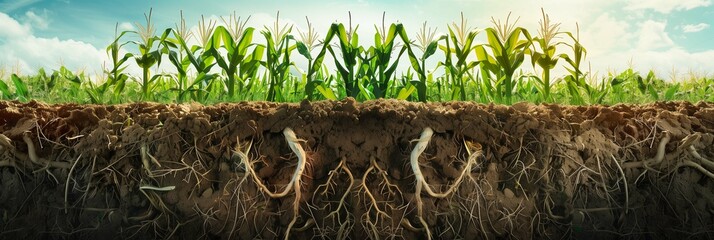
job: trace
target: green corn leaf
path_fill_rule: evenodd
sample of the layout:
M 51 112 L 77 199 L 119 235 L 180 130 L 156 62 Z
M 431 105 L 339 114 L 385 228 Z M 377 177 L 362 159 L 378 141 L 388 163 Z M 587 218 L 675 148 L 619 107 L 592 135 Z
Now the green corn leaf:
M 255 29 L 251 27 L 247 27 L 244 31 L 240 40 L 239 39 L 238 48 L 242 55 L 246 54 L 248 48 L 252 43 L 253 33 Z
M 101 103 L 95 95 L 95 94 L 92 90 L 88 89 L 85 89 L 85 91 L 90 98 L 90 102 L 94 104 L 99 104 Z M 98 95 L 97 93 L 96 95 Z
M 236 45 L 233 39 L 234 39 L 230 32 L 223 26 L 218 26 L 214 31 L 213 35 L 211 37 L 213 40 L 213 45 L 216 46 L 222 46 L 226 49 L 229 54 L 234 52 L 235 50 Z M 222 40 L 222 45 L 221 43 Z
M 374 36 L 374 43 L 375 43 L 374 47 L 379 48 L 383 48 L 382 36 L 381 35 L 379 32 L 379 31 L 375 25 L 376 32 Z
M 649 87 L 648 86 L 647 91 L 653 99 L 657 101 L 660 97 L 659 98 L 659 94 L 653 87 Z
M 20 77 L 15 74 L 12 74 L 11 78 L 14 85 L 15 85 L 16 93 L 17 97 L 21 98 L 22 101 L 26 100 L 29 94 L 28 88 L 27 87 Z
M 123 93 L 126 83 L 127 79 L 128 81 L 128 76 L 124 74 L 121 74 L 119 78 L 119 79 L 116 80 L 116 84 L 114 86 L 113 92 L 115 98 L 121 96 L 122 92 Z
M 408 87 L 402 88 L 400 90 L 397 96 L 397 99 L 400 100 L 406 100 L 416 89 L 417 88 L 413 85 L 409 85 Z
M 387 79 L 390 79 L 396 70 L 400 59 L 403 54 L 407 49 L 406 47 L 402 47 L 402 48 L 396 58 L 392 64 L 384 73 Z
M 680 86 L 680 84 L 678 83 L 673 86 L 669 87 L 666 91 L 664 95 L 664 100 L 666 101 L 670 101 L 674 99 L 674 97 L 679 90 Z
M 644 82 L 642 77 L 638 75 L 635 78 L 638 84 L 638 88 L 640 91 L 640 92 L 644 94 L 647 89 L 647 85 Z M 657 99 L 657 97 L 653 97 L 656 99 Z
M 352 41 L 350 45 L 351 45 L 353 49 L 358 47 L 359 45 L 359 35 L 357 34 L 357 30 L 359 27 L 360 26 L 356 26 L 351 33 L 351 38 Z
M 303 56 L 309 60 L 313 60 L 311 55 L 307 47 L 303 42 L 297 41 L 296 44 L 298 52 Z
M 337 100 L 337 96 L 335 94 L 332 89 L 327 88 L 323 87 L 325 86 L 319 85 L 317 87 L 316 85 L 316 90 L 321 93 L 322 96 L 329 100 Z
M 653 83 L 656 79 L 655 74 L 653 70 L 650 70 L 648 73 L 647 77 L 646 78 L 646 82 L 649 83 Z
M 370 100 L 375 99 L 375 97 L 372 92 L 367 90 L 363 84 L 357 84 L 358 87 L 360 91 L 359 94 L 360 95 L 366 100 Z M 367 76 L 366 76 L 362 78 L 362 81 L 368 81 Z
M 487 28 L 486 30 L 488 45 L 493 50 L 494 54 L 499 55 L 503 53 L 504 46 L 500 39 L 499 38 L 497 33 L 495 29 L 491 28 Z
M 11 98 L 12 94 L 7 84 L 2 80 L 0 80 L 0 93 L 2 93 L 4 99 L 8 99 Z
M 610 85 L 614 87 L 615 86 L 619 85 L 625 82 L 625 80 L 621 78 L 617 77 L 611 80 Z
M 182 66 L 182 61 L 178 59 L 178 56 L 176 52 L 172 51 L 170 51 L 168 55 L 170 61 L 175 67 L 176 65 L 176 69 L 180 75 L 185 75 L 186 73 L 186 72 Z
M 424 61 L 435 53 L 437 49 L 438 45 L 438 41 L 432 41 L 427 47 L 422 57 L 422 61 Z M 447 37 L 443 36 L 440 40 L 444 39 Z

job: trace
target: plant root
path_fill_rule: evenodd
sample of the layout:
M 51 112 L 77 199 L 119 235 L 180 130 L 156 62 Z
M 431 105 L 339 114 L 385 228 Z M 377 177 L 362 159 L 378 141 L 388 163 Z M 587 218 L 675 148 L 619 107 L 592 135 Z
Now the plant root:
M 294 189 L 295 195 L 293 206 L 293 217 L 286 230 L 284 239 L 289 239 L 289 234 L 297 221 L 299 214 L 299 203 L 301 199 L 301 178 L 306 165 L 306 154 L 299 142 L 305 141 L 297 138 L 294 132 L 291 128 L 286 128 L 282 131 L 291 150 L 296 154 L 298 161 L 294 174 L 293 174 L 289 183 L 282 192 L 272 192 L 259 178 L 253 169 L 252 164 L 249 160 L 247 154 L 250 148 L 250 143 L 246 150 L 237 149 L 236 153 L 246 169 L 246 174 L 251 175 L 254 181 L 260 190 L 272 198 L 283 198 Z M 314 221 L 307 220 L 305 226 L 296 229 L 296 230 L 309 228 Z M 240 146 L 239 141 L 237 146 Z
M 633 168 L 645 167 L 646 169 L 655 171 L 657 170 L 652 169 L 652 165 L 660 165 L 664 159 L 666 146 L 669 142 L 671 138 L 671 134 L 665 130 L 664 135 L 660 141 L 658 145 L 657 152 L 654 158 L 648 160 L 636 162 L 628 162 L 622 164 L 622 168 L 626 169 Z
M 70 169 L 65 183 L 64 196 L 64 211 L 66 215 L 68 212 L 68 197 L 70 180 L 76 166 L 79 161 L 80 158 L 81 160 L 82 154 L 80 154 L 78 158 L 75 161 L 75 162 Z
M 71 165 L 66 162 L 52 162 L 38 156 L 33 142 L 29 134 L 31 133 L 28 131 L 23 132 L 23 141 L 27 144 L 28 150 L 28 155 L 18 152 L 16 148 L 12 145 L 11 141 L 5 134 L 0 134 L 0 154 L 6 151 L 10 153 L 11 156 L 15 156 L 21 163 L 30 162 L 44 167 L 34 172 L 38 172 L 46 170 L 51 167 L 55 168 L 70 169 Z M 11 159 L 8 159 L 0 161 L 0 167 L 12 167 L 19 170 L 17 164 Z
M 66 162 L 55 162 L 51 161 L 41 158 L 37 155 L 36 150 L 34 144 L 29 136 L 30 132 L 26 131 L 23 135 L 23 141 L 27 144 L 28 150 L 28 157 L 30 161 L 38 165 L 44 166 L 43 168 L 36 171 L 43 171 L 49 168 L 49 167 L 67 169 L 71 168 L 70 164 Z
M 424 176 L 420 168 L 418 160 L 419 158 L 426 148 L 433 134 L 433 130 L 427 126 L 422 132 L 419 139 L 411 140 L 417 142 L 417 143 L 410 155 L 410 164 L 415 177 L 415 194 L 417 209 L 417 217 L 427 235 L 427 239 L 433 239 L 432 234 L 423 216 L 423 201 L 421 197 L 422 188 L 426 191 L 429 196 L 436 198 L 445 198 L 457 189 L 465 176 L 469 173 L 472 167 L 476 162 L 477 157 L 481 155 L 480 148 L 474 148 L 476 152 L 471 152 L 471 146 L 476 145 L 471 142 L 465 142 L 469 155 L 461 173 L 446 191 L 442 193 L 438 193 L 432 190 L 430 186 L 426 181 Z M 415 230 L 420 230 L 408 222 L 405 218 L 402 222 L 402 224 L 406 229 Z
M 630 168 L 643 167 L 649 170 L 657 171 L 651 168 L 654 167 L 661 168 L 674 165 L 675 166 L 668 171 L 672 172 L 682 167 L 691 167 L 697 170 L 704 175 L 710 178 L 714 179 L 714 173 L 712 173 L 712 169 L 714 169 L 714 161 L 708 159 L 704 157 L 698 152 L 694 146 L 694 143 L 700 140 L 701 136 L 700 134 L 693 134 L 682 139 L 678 149 L 685 151 L 694 158 L 694 160 L 688 159 L 682 160 L 675 164 L 673 163 L 665 164 L 663 161 L 665 154 L 665 148 L 671 137 L 669 132 L 665 131 L 665 135 L 661 140 L 658 146 L 657 153 L 655 157 L 649 160 L 644 161 L 623 163 L 621 168 L 627 169 Z
M 383 210 L 379 208 L 378 202 L 367 186 L 367 177 L 370 173 L 376 169 L 381 170 L 377 165 L 373 157 L 372 157 L 370 162 L 370 166 L 366 169 L 362 177 L 362 181 L 360 185 L 361 186 L 376 212 L 376 217 L 375 221 L 379 221 L 380 215 L 384 219 L 391 219 L 391 217 Z M 367 219 L 363 222 L 366 223 L 371 230 L 371 234 L 376 238 L 379 238 L 378 230 L 375 223 L 371 220 L 370 213 L 372 208 L 368 208 L 368 210 L 364 213 L 363 217 Z
M 621 165 L 617 160 L 614 155 L 611 154 L 611 156 L 613 160 L 618 168 L 619 173 L 622 175 L 624 185 L 625 195 L 625 213 L 626 215 L 629 211 L 629 190 L 627 178 L 625 173 Z
M 146 143 L 143 143 L 140 148 L 140 152 L 142 163 L 143 166 L 149 177 L 153 177 L 155 176 L 152 171 L 151 168 L 150 163 L 153 163 L 158 166 L 161 167 L 161 165 L 156 158 L 155 158 L 149 153 L 148 152 Z
M 321 191 L 315 191 L 315 194 L 327 195 L 334 183 L 335 185 L 333 178 L 339 175 L 340 170 L 347 174 L 349 180 L 349 184 L 346 189 L 347 189 L 341 196 L 337 206 L 334 210 L 328 213 L 324 218 L 332 218 L 340 224 L 340 230 L 346 228 L 350 223 L 350 219 L 348 215 L 343 222 L 340 213 L 341 209 L 345 208 L 347 211 L 345 204 L 347 198 L 351 192 L 355 182 L 354 177 L 352 173 L 349 169 L 346 164 L 346 158 L 343 157 L 339 164 L 332 170 L 328 173 L 328 178 L 324 184 L 319 185 L 316 189 L 325 188 Z M 329 204 L 327 204 L 321 209 L 325 209 Z M 339 230 L 338 231 L 338 235 L 340 235 Z M 314 195 L 312 199 L 315 199 Z

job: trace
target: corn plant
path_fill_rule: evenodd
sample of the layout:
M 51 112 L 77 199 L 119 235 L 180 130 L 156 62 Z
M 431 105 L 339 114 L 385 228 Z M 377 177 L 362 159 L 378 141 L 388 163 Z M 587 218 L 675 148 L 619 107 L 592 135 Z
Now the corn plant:
M 28 86 L 34 86 L 33 89 L 28 88 L 29 91 L 35 92 L 40 94 L 33 94 L 32 98 L 33 97 L 47 97 L 55 92 L 55 86 L 57 86 L 57 82 L 55 78 L 48 76 L 44 68 L 40 68 L 35 76 L 30 76 L 26 77 L 23 81 Z
M 588 98 L 588 102 L 592 104 L 600 104 L 604 103 L 605 99 L 608 95 L 613 85 L 620 84 L 613 81 L 608 81 L 604 79 L 598 83 L 594 83 L 590 84 L 587 83 L 584 85 L 586 90 L 586 95 Z M 611 80 L 615 80 L 612 77 Z M 594 81 L 589 81 L 592 82 Z
M 435 38 L 436 28 L 432 32 L 432 28 L 426 29 L 426 20 L 417 35 L 417 42 L 415 45 L 420 49 L 422 53 L 420 57 L 417 57 L 411 46 L 413 44 L 405 33 L 400 32 L 400 36 L 407 50 L 411 66 L 416 72 L 418 79 L 417 81 L 411 81 L 411 84 L 416 87 L 417 95 L 419 101 L 423 102 L 427 102 L 427 85 L 428 75 L 426 71 L 426 60 L 436 52 L 438 46 L 438 42 L 442 40 L 446 40 L 446 36 L 442 36 L 439 38 Z
M 186 26 L 185 20 L 181 11 L 180 25 L 176 23 L 176 26 L 173 30 L 173 34 L 174 38 L 168 38 L 163 43 L 169 47 L 168 56 L 169 60 L 175 68 L 177 73 L 175 77 L 172 76 L 175 81 L 175 86 L 171 89 L 179 93 L 175 100 L 179 103 L 185 101 L 185 93 L 188 89 L 189 82 L 188 77 L 188 72 L 190 68 L 190 61 L 189 56 L 184 56 L 184 54 L 193 56 L 193 51 L 187 46 L 186 41 L 189 41 L 193 36 L 193 34 Z M 174 51 L 169 49 L 176 49 Z
M 615 76 L 613 73 L 609 73 L 608 79 L 609 87 L 608 91 L 609 97 L 608 101 L 615 102 L 624 102 L 630 100 L 635 100 L 636 96 L 635 95 L 638 90 L 636 86 L 637 82 L 637 78 L 640 77 L 638 72 L 635 71 L 631 68 L 623 71 Z
M 685 99 L 689 101 L 714 101 L 714 78 L 708 78 L 705 76 L 695 76 L 694 74 L 690 74 L 690 75 L 686 81 L 680 81 L 682 84 L 678 83 L 679 87 L 679 91 L 674 95 L 678 95 Z M 671 81 L 677 81 L 676 75 Z
M 129 42 L 120 43 L 120 39 L 126 34 L 131 31 L 126 31 L 118 32 L 118 22 L 115 26 L 115 34 L 114 41 L 106 48 L 106 52 L 111 59 L 111 69 L 105 71 L 107 78 L 105 82 L 97 87 L 93 87 L 87 90 L 90 100 L 94 103 L 105 103 L 104 96 L 107 91 L 111 89 L 113 94 L 112 95 L 113 100 L 116 101 L 120 98 L 120 95 L 123 91 L 129 76 L 124 71 L 127 67 L 127 61 L 134 56 L 132 53 L 126 53 L 120 57 L 120 49 Z
M 214 52 L 218 43 L 214 40 L 213 35 L 216 23 L 213 19 L 207 22 L 203 16 L 199 22 L 197 31 L 195 35 L 190 35 L 189 31 L 183 27 L 174 32 L 174 39 L 164 42 L 172 49 L 176 49 L 176 51 L 168 51 L 169 59 L 179 72 L 186 73 L 189 69 L 189 64 L 193 67 L 197 75 L 193 81 L 183 81 L 179 76 L 176 87 L 172 89 L 178 93 L 177 100 L 180 102 L 185 100 L 187 96 L 194 101 L 202 101 L 208 98 L 214 85 L 214 80 L 218 75 L 210 73 L 212 67 L 216 65 Z M 188 46 L 187 41 L 190 36 L 197 36 L 200 45 Z M 185 54 L 185 56 L 179 55 L 180 54 Z
M 712 100 L 713 79 L 705 77 L 694 77 L 685 82 L 667 83 L 652 74 L 641 75 L 630 68 L 621 73 L 612 73 L 601 79 L 584 70 L 582 63 L 587 54 L 579 39 L 579 25 L 577 34 L 559 30 L 560 24 L 553 24 L 543 10 L 538 35 L 531 39 L 529 32 L 510 22 L 510 13 L 504 24 L 491 18 L 495 26 L 485 29 L 487 43 L 480 45 L 473 42 L 478 33 L 469 27 L 462 13 L 461 24 L 451 23 L 445 36 L 435 36 L 436 30 L 426 29 L 426 23 L 413 41 L 401 24 L 386 24 L 383 17 L 381 26 L 375 26 L 374 43 L 371 47 L 358 45 L 357 25 L 353 30 L 350 16 L 350 24 L 333 23 L 324 37 L 320 37 L 308 19 L 308 28 L 296 39 L 290 34 L 291 28 L 278 22 L 261 32 L 266 41 L 265 45 L 253 42 L 253 29 L 234 15 L 223 19 L 223 26 L 217 26 L 217 21 L 200 18 L 198 31 L 188 31 L 181 12 L 181 22 L 157 36 L 151 18 L 152 10 L 145 15 L 146 24 L 135 24 L 139 30 L 119 32 L 115 26 L 114 41 L 106 48 L 110 61 L 97 84 L 82 72 L 74 73 L 63 67 L 49 75 L 42 69 L 35 75 L 25 76 L 6 74 L 0 69 L 0 87 L 0 98 L 26 101 L 35 98 L 51 101 L 86 101 L 94 103 L 111 103 L 125 101 L 195 101 L 205 103 L 241 100 L 295 101 L 301 99 L 323 99 L 338 100 L 345 97 L 353 97 L 359 100 L 388 97 L 413 101 L 474 100 L 485 102 L 511 103 L 515 101 L 568 101 L 573 104 L 636 102 L 679 99 L 696 100 Z M 164 54 L 175 68 L 173 73 L 151 74 L 151 68 L 157 67 Z M 295 48 L 309 62 L 306 70 L 297 69 L 290 54 Z M 532 65 L 542 71 L 536 75 L 518 70 L 526 54 L 530 56 Z M 560 60 L 569 73 L 560 80 L 550 74 Z M 395 73 L 404 52 L 409 58 L 410 68 L 404 73 Z M 434 66 L 428 66 L 427 59 L 434 55 L 439 48 L 446 57 Z M 328 70 L 323 61 L 328 51 L 336 64 L 336 71 Z M 141 76 L 131 76 L 124 71 L 132 64 L 141 68 Z M 121 50 L 128 44 L 135 44 L 139 50 L 125 53 Z M 123 41 L 129 33 L 137 34 L 141 40 Z M 555 53 L 558 45 L 568 46 L 567 53 Z M 199 44 L 187 45 L 192 36 L 198 39 Z M 292 65 L 301 75 L 295 76 L 289 71 Z M 439 67 L 444 67 L 444 74 L 435 75 Z M 569 36 L 561 41 L 557 36 Z
M 560 54 L 560 58 L 564 59 L 569 66 L 564 67 L 571 74 L 564 77 L 571 100 L 571 104 L 584 104 L 585 102 L 582 96 L 580 89 L 584 89 L 590 93 L 590 87 L 585 80 L 585 75 L 581 70 L 581 62 L 586 57 L 587 53 L 586 49 L 580 44 L 579 29 L 579 25 L 576 24 L 576 36 L 569 32 L 564 32 L 570 37 L 574 44 L 565 43 L 566 46 L 570 47 L 573 52 L 572 57 L 564 53 Z
M 550 77 L 550 73 L 553 68 L 555 68 L 559 59 L 559 55 L 556 55 L 556 46 L 562 44 L 562 42 L 553 42 L 557 37 L 558 34 L 560 34 L 559 29 L 560 23 L 551 23 L 548 15 L 543 12 L 545 11 L 541 8 L 543 20 L 539 21 L 540 27 L 538 30 L 538 36 L 530 40 L 531 41 L 536 43 L 540 49 L 535 49 L 535 44 L 533 44 L 534 48 L 532 51 L 526 50 L 531 56 L 532 65 L 535 67 L 537 64 L 542 70 L 541 78 L 534 78 L 539 84 L 539 91 L 542 96 L 542 100 L 549 102 L 553 100 L 550 95 L 552 86 Z
M 316 42 L 319 37 L 317 33 L 311 24 L 308 18 L 306 17 L 308 27 L 308 31 L 304 33 L 299 31 L 300 41 L 296 41 L 296 46 L 299 53 L 308 60 L 307 73 L 305 76 L 305 97 L 309 100 L 314 100 L 314 92 L 318 87 L 322 90 L 319 92 L 324 92 L 326 88 L 321 85 L 325 82 L 324 77 L 330 74 L 320 74 L 323 64 L 325 54 L 330 41 L 331 41 L 335 34 L 333 34 L 333 28 L 330 28 L 325 39 L 320 43 Z M 320 51 L 314 59 L 311 53 L 317 46 L 322 46 Z M 331 94 L 327 93 L 328 96 L 334 96 L 334 93 Z M 315 77 L 315 73 L 320 76 Z
M 512 104 L 512 96 L 516 83 L 513 77 L 515 72 L 524 61 L 524 56 L 531 43 L 527 39 L 531 39 L 530 35 L 527 30 L 520 27 L 516 27 L 517 20 L 513 24 L 509 24 L 510 12 L 504 23 L 491 18 L 494 27 L 486 29 L 488 44 L 476 46 L 475 50 L 477 57 L 481 63 L 482 86 L 486 93 L 498 102 Z M 490 49 L 491 55 L 486 50 L 486 46 Z M 522 34 L 525 39 L 521 39 Z
M 388 31 L 385 28 L 384 12 L 383 14 L 382 25 L 380 30 L 376 25 L 375 28 L 376 32 L 374 38 L 374 46 L 367 51 L 374 57 L 368 66 L 372 69 L 371 79 L 372 91 L 374 98 L 382 98 L 386 97 L 386 93 L 398 64 L 399 60 L 407 48 L 402 46 L 395 59 L 391 59 L 395 49 L 399 48 L 401 44 L 395 43 L 395 39 L 397 39 L 398 35 L 406 36 L 404 28 L 402 24 L 391 24 Z M 405 45 L 409 43 L 405 41 Z
M 145 13 L 146 27 L 136 22 L 135 24 L 139 31 L 137 33 L 141 39 L 141 42 L 131 41 L 139 47 L 139 54 L 133 56 L 137 64 L 142 70 L 142 77 L 140 82 L 142 99 L 148 100 L 151 95 L 151 85 L 154 80 L 160 76 L 150 76 L 150 68 L 157 64 L 160 65 L 162 53 L 162 49 L 154 49 L 155 42 L 163 42 L 164 40 L 172 30 L 168 28 L 161 37 L 155 36 L 155 28 L 151 21 L 152 11 L 151 9 L 148 15 Z
M 472 69 L 479 65 L 480 60 L 476 61 L 469 61 L 468 58 L 470 53 L 475 50 L 474 40 L 478 33 L 479 32 L 471 29 L 461 12 L 461 22 L 458 26 L 455 22 L 448 28 L 449 32 L 448 38 L 444 39 L 445 45 L 439 45 L 440 49 L 445 53 L 445 61 L 439 63 L 440 66 L 444 66 L 447 74 L 446 77 L 446 81 L 452 84 L 452 90 L 451 99 L 456 99 L 457 94 L 462 101 L 466 100 L 465 78 Z M 456 58 L 456 63 L 452 59 L 453 54 Z
M 267 68 L 269 77 L 267 101 L 285 101 L 282 89 L 283 84 L 289 79 L 289 67 L 294 64 L 290 60 L 290 55 L 293 50 L 296 49 L 296 45 L 290 45 L 290 41 L 295 38 L 289 34 L 293 28 L 287 24 L 280 26 L 279 21 L 279 11 L 272 29 L 271 29 L 266 26 L 264 31 L 260 32 L 265 38 L 267 43 L 266 45 L 267 57 L 263 66 Z
M 340 77 L 344 86 L 347 97 L 358 97 L 360 90 L 359 80 L 356 76 L 357 71 L 356 67 L 358 63 L 358 56 L 365 49 L 361 46 L 359 46 L 359 37 L 356 32 L 359 26 L 356 26 L 353 30 L 351 22 L 351 13 L 349 13 L 349 30 L 346 30 L 344 24 L 332 24 L 329 32 L 327 38 L 331 38 L 334 35 L 338 36 L 339 42 L 337 46 L 340 50 L 342 62 L 338 57 L 333 49 L 332 45 L 328 45 L 327 49 L 332 55 Z M 329 42 L 325 42 L 324 44 L 329 44 Z
M 64 66 L 61 66 L 59 70 L 55 70 L 50 77 L 52 82 L 56 82 L 60 88 L 59 90 L 63 93 L 59 96 L 67 97 L 70 99 L 78 99 L 82 92 L 83 92 L 82 87 L 82 82 L 90 82 L 83 73 L 75 74 Z
M 637 84 L 637 88 L 642 95 L 649 95 L 650 98 L 655 101 L 661 101 L 659 100 L 669 101 L 673 100 L 681 85 L 680 83 L 674 83 L 668 84 L 661 80 L 656 77 L 653 71 L 649 71 L 646 77 L 642 79 L 642 76 L 638 75 L 635 78 Z M 664 92 L 661 91 L 664 90 Z
M 360 51 L 358 55 L 358 59 L 357 70 L 355 78 L 357 85 L 359 89 L 359 94 L 360 100 L 370 100 L 375 99 L 374 92 L 369 90 L 371 88 L 375 88 L 374 84 L 376 83 L 376 69 L 374 61 L 375 57 L 375 52 L 374 47 L 370 47 L 369 49 Z
M 236 86 L 239 94 L 243 94 L 244 90 L 248 90 L 254 81 L 257 73 L 264 50 L 263 46 L 256 45 L 252 43 L 254 28 L 245 26 L 250 17 L 243 21 L 236 17 L 234 12 L 232 16 L 228 20 L 221 18 L 227 27 L 220 26 L 216 28 L 214 35 L 214 41 L 222 41 L 214 44 L 216 46 L 222 46 L 226 50 L 225 58 L 216 50 L 212 51 L 219 66 L 224 72 L 227 78 L 225 84 L 228 96 L 232 100 L 236 95 Z M 253 52 L 248 51 L 253 45 Z M 249 81 L 246 88 L 245 80 Z
M 541 96 L 539 96 L 541 91 L 539 85 L 539 80 L 537 76 L 529 74 L 521 74 L 518 78 L 519 83 L 516 87 L 514 94 L 518 101 L 537 102 L 542 101 Z

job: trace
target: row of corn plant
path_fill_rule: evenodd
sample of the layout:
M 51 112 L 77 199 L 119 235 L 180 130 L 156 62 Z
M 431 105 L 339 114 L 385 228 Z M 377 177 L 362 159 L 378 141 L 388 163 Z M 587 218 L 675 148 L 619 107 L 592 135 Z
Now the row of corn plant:
M 577 82 L 559 81 L 552 86 L 551 98 L 554 102 L 567 103 L 578 105 L 591 104 L 642 103 L 656 101 L 684 100 L 689 101 L 714 101 L 714 77 L 693 76 L 673 82 L 659 78 L 650 72 L 643 76 L 630 68 L 618 73 L 613 72 L 603 77 L 582 75 Z M 63 71 L 55 70 L 48 76 L 43 69 L 32 75 L 8 74 L 0 75 L 0 99 L 25 101 L 36 100 L 54 103 L 68 102 L 89 103 L 117 103 L 143 100 L 141 83 L 132 81 L 126 82 L 121 93 L 115 93 L 113 88 L 103 95 L 96 94 L 101 85 L 96 84 L 97 81 L 81 72 L 76 74 L 62 67 Z M 518 77 L 520 83 L 513 93 L 514 101 L 542 102 L 542 94 L 538 91 L 540 82 L 533 79 L 535 75 L 523 74 Z M 163 90 L 152 95 L 153 100 L 161 102 L 177 102 L 178 94 L 170 89 L 172 77 L 158 77 L 155 81 L 156 89 Z M 328 76 L 315 90 L 326 99 L 338 100 L 345 95 L 339 95 L 329 87 L 340 81 L 339 75 L 327 75 L 323 67 L 316 76 Z M 215 88 L 201 90 L 207 97 L 194 101 L 205 103 L 212 103 L 226 101 L 219 96 L 226 93 L 220 88 Z M 414 73 L 409 70 L 394 81 L 395 85 L 400 85 L 401 89 L 416 88 Z M 253 87 L 258 92 L 238 100 L 261 100 L 265 98 L 267 90 L 266 86 L 259 84 Z M 402 96 L 404 92 L 413 93 L 406 91 L 395 91 L 392 98 L 419 101 L 417 95 Z M 471 96 L 468 101 L 489 103 L 493 101 L 483 101 L 477 96 Z M 438 91 L 436 81 L 427 91 L 435 93 Z M 480 88 L 469 84 L 466 91 L 476 91 Z M 294 102 L 304 98 L 294 96 L 287 100 Z M 294 75 L 290 82 L 299 82 Z M 295 85 L 286 85 L 295 90 Z
M 115 32 L 114 40 L 106 49 L 110 62 L 103 75 L 93 79 L 81 73 L 75 74 L 62 67 L 49 76 L 42 70 L 33 76 L 1 75 L 0 92 L 2 98 L 25 101 L 36 98 L 52 101 L 73 101 L 99 103 L 114 103 L 128 101 L 216 102 L 249 100 L 288 101 L 352 98 L 360 100 L 391 98 L 425 102 L 430 101 L 466 100 L 510 104 L 517 101 L 550 102 L 567 102 L 573 104 L 591 104 L 686 99 L 711 100 L 711 95 L 692 84 L 667 82 L 650 73 L 644 77 L 631 69 L 598 79 L 585 70 L 587 51 L 580 42 L 579 29 L 575 34 L 560 30 L 560 24 L 552 22 L 544 9 L 536 36 L 518 25 L 518 19 L 511 21 L 510 13 L 504 21 L 491 18 L 492 26 L 481 30 L 471 27 L 463 13 L 459 22 L 447 25 L 447 34 L 437 36 L 437 29 L 427 28 L 426 21 L 413 39 L 401 23 L 386 24 L 384 14 L 381 26 L 374 26 L 375 32 L 370 45 L 360 45 L 358 25 L 353 27 L 351 13 L 347 24 L 333 23 L 323 37 L 318 33 L 307 18 L 307 29 L 294 31 L 294 26 L 280 23 L 279 12 L 273 25 L 263 27 L 262 38 L 255 36 L 255 28 L 249 26 L 250 15 L 244 19 L 233 14 L 219 21 L 202 17 L 194 31 L 188 28 L 182 12 L 179 23 L 156 34 L 151 9 L 145 16 L 146 24 L 135 24 L 138 31 Z M 528 60 L 538 73 L 524 73 L 520 66 Z M 173 67 L 169 73 L 157 71 L 165 58 Z M 555 77 L 550 73 L 561 66 L 569 74 Z M 710 78 L 700 77 L 689 80 L 710 86 Z M 306 69 L 294 63 L 298 57 L 307 61 Z M 132 66 L 142 72 L 136 77 L 126 70 Z M 65 98 L 52 95 L 61 89 Z M 479 43 L 478 37 L 486 38 L 484 43 Z M 409 63 L 400 64 L 405 57 Z M 139 40 L 125 40 L 132 36 Z

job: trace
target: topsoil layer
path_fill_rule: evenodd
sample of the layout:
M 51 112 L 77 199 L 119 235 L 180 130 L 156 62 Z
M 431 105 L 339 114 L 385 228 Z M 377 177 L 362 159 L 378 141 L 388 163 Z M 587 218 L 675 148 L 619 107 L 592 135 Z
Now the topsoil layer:
M 667 102 L 654 104 L 574 107 L 520 103 L 513 106 L 487 105 L 459 102 L 425 104 L 391 100 L 382 100 L 359 103 L 349 99 L 342 101 L 303 102 L 298 104 L 251 102 L 208 106 L 143 103 L 107 106 L 93 105 L 0 102 L 0 239 L 283 239 L 288 234 L 290 239 L 426 239 L 569 238 L 582 239 L 651 239 L 714 238 L 714 103 Z M 289 185 L 299 161 L 283 132 L 287 128 L 292 129 L 306 153 L 305 170 L 297 177 L 299 186 Z M 410 159 L 414 147 L 422 142 L 429 142 L 423 153 L 416 155 L 426 186 L 415 175 Z M 427 127 L 434 130 L 431 138 L 416 141 Z M 244 159 L 245 155 L 257 178 L 252 177 Z

